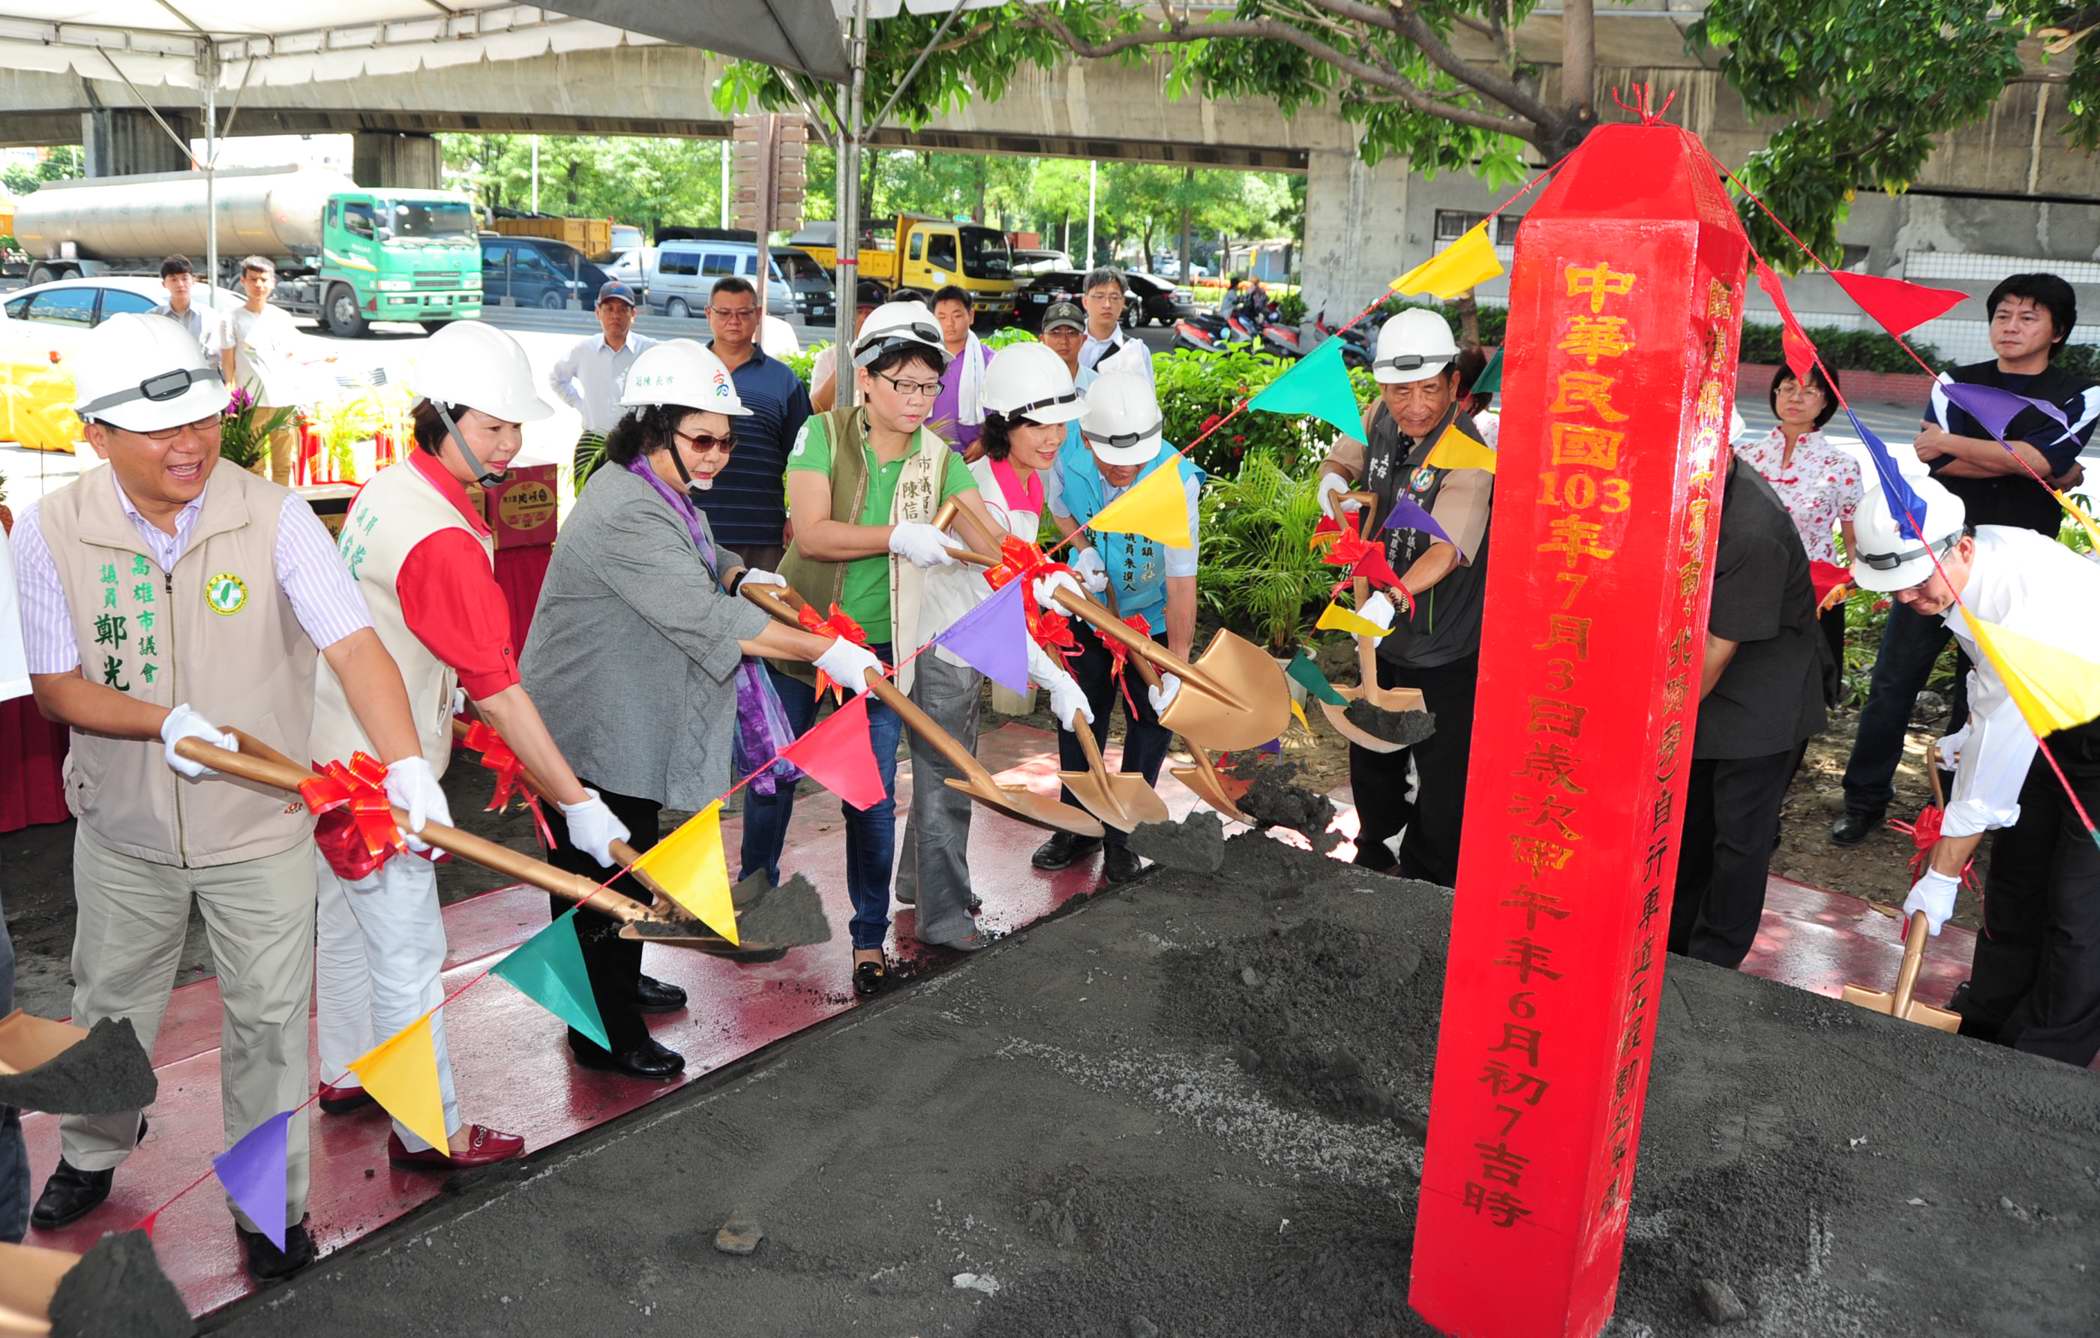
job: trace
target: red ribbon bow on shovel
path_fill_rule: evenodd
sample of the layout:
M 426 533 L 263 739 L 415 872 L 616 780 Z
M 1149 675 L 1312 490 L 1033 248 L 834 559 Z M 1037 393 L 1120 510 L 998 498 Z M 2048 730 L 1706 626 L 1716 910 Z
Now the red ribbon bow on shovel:
M 1896 819 L 1889 819 L 1886 824 L 1890 829 L 1911 836 L 1915 849 L 1908 864 L 1913 883 L 1923 876 L 1932 849 L 1941 838 L 1944 810 L 1938 805 L 1929 803 L 1922 807 L 1915 821 L 1907 823 Z M 1981 891 L 1973 872 L 1974 856 L 1962 868 L 1959 882 L 1973 891 Z
M 1137 707 L 1125 676 L 1125 672 L 1130 652 L 1121 642 L 1108 637 L 1101 637 L 1101 642 L 1111 658 L 1111 677 L 1117 684 L 1130 710 L 1129 719 L 1137 719 Z M 1122 620 L 1141 635 L 1150 638 L 1151 632 L 1148 619 L 1142 615 L 1134 615 Z
M 316 819 L 316 843 L 337 877 L 353 882 L 368 877 L 392 857 L 406 851 L 406 843 L 394 821 L 390 802 L 384 790 L 385 766 L 361 750 L 352 754 L 347 766 L 341 761 L 313 764 L 318 775 L 300 784 L 300 795 Z
M 1347 576 L 1331 588 L 1330 599 L 1337 596 L 1357 578 L 1366 579 L 1374 589 L 1392 590 L 1409 618 L 1414 615 L 1414 603 L 1410 593 L 1390 566 L 1382 546 L 1361 536 L 1359 532 L 1364 512 L 1346 512 L 1347 520 L 1323 519 L 1316 528 L 1308 547 L 1322 552 L 1322 564 L 1348 567 Z
M 1029 596 L 1022 601 L 1026 626 L 1031 638 L 1044 649 L 1066 660 L 1078 656 L 1082 651 L 1066 615 L 1039 608 L 1032 596 L 1035 582 L 1054 573 L 1074 574 L 1068 565 L 1051 562 L 1039 548 L 1009 534 L 1001 542 L 1001 562 L 987 571 L 986 578 L 992 589 L 997 590 L 1016 580 L 1020 580 Z
M 521 783 L 524 765 L 497 730 L 480 720 L 472 721 L 463 742 L 466 748 L 481 753 L 481 765 L 496 774 L 492 799 L 483 811 L 505 813 L 514 795 L 521 798 L 533 818 L 535 827 L 545 849 L 551 850 L 555 844 L 539 798 Z
M 838 604 L 833 603 L 828 617 L 818 617 L 814 607 L 806 604 L 800 608 L 798 616 L 803 628 L 814 633 L 842 637 L 861 648 L 867 648 L 868 644 L 864 628 L 841 610 Z M 816 673 L 815 695 L 820 698 L 829 690 L 833 691 L 835 703 L 841 701 L 840 687 L 820 668 Z

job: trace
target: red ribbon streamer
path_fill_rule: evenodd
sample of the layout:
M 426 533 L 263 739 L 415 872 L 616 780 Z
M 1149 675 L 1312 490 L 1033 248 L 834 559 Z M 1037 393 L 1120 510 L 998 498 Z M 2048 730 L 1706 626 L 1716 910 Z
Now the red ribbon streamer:
M 1322 552 L 1322 564 L 1348 567 L 1348 575 L 1331 589 L 1330 598 L 1337 596 L 1357 578 L 1366 579 L 1373 588 L 1393 591 L 1408 617 L 1414 616 L 1415 608 L 1411 594 L 1391 568 L 1381 545 L 1360 535 L 1363 511 L 1346 512 L 1346 520 L 1323 519 L 1316 528 L 1308 547 Z
M 1111 677 L 1117 684 L 1130 711 L 1129 719 L 1137 719 L 1137 707 L 1130 690 L 1125 671 L 1130 652 L 1122 643 L 1104 635 L 1100 639 L 1111 660 Z M 1142 615 L 1134 615 L 1123 620 L 1127 626 L 1149 639 L 1151 635 L 1149 620 Z
M 393 819 L 391 805 L 383 787 L 387 768 L 366 753 L 357 750 L 346 765 L 340 761 L 313 764 L 318 775 L 299 785 L 301 797 L 317 819 L 316 842 L 336 876 L 352 882 L 367 877 L 395 855 L 405 852 L 407 845 Z
M 842 637 L 861 648 L 867 648 L 868 644 L 865 629 L 833 602 L 829 617 L 819 617 L 813 606 L 805 604 L 799 609 L 798 618 L 804 628 L 814 633 Z M 820 668 L 816 674 L 815 695 L 821 698 L 827 690 L 836 690 L 840 687 Z
M 1076 577 L 1068 565 L 1050 561 L 1038 547 L 1009 534 L 1001 542 L 1001 562 L 987 571 L 986 579 L 995 591 L 1018 579 L 1031 597 L 1023 599 L 1024 617 L 1029 635 L 1043 649 L 1068 660 L 1079 655 L 1082 650 L 1072 631 L 1069 619 L 1062 614 L 1039 608 L 1031 596 L 1036 582 L 1055 573 Z
M 1916 819 L 1909 823 L 1890 818 L 1886 825 L 1891 829 L 1911 837 L 1915 851 L 1908 865 L 1913 882 L 1924 875 L 1932 848 L 1940 841 L 1944 812 L 1938 805 L 1927 804 L 1920 811 Z M 1974 856 L 1965 863 L 1959 879 L 1961 884 L 1980 894 L 1981 888 L 1974 875 Z
M 496 774 L 492 799 L 483 811 L 502 814 L 507 811 L 513 796 L 521 797 L 533 820 L 544 849 L 551 850 L 555 843 L 539 798 L 522 784 L 523 764 L 497 730 L 481 720 L 472 721 L 463 742 L 465 747 L 481 754 L 481 765 Z

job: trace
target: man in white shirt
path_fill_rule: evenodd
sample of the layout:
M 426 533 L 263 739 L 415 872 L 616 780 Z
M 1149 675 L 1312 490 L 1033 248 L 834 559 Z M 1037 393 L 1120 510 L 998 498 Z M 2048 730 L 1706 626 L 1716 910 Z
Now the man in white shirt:
M 1084 280 L 1082 304 L 1086 313 L 1086 338 L 1079 355 L 1081 373 L 1096 371 L 1103 360 L 1121 353 L 1126 355 L 1128 365 L 1141 372 L 1149 383 L 1155 378 L 1150 358 L 1139 342 L 1128 337 L 1120 327 L 1127 300 L 1123 275 L 1112 267 L 1089 271 Z
M 1987 830 L 1996 829 L 1983 896 L 1984 929 L 1976 945 L 1972 980 L 1961 1004 L 1963 1033 L 2085 1068 L 2100 1054 L 2100 850 L 2077 809 L 2100 813 L 2100 720 L 2064 723 L 2048 732 L 2048 746 L 2063 776 L 2039 754 L 2035 734 L 1991 657 L 1979 646 L 1979 631 L 2014 672 L 2034 675 L 2046 688 L 2100 666 L 2100 567 L 2034 530 L 2008 525 L 1967 526 L 1964 502 L 1934 479 L 1912 479 L 1909 485 L 1922 501 L 1918 538 L 1903 536 L 1880 489 L 1870 489 L 1857 514 L 1853 579 L 1862 589 L 1883 593 L 1917 614 L 1943 619 L 1976 666 L 1969 675 L 1970 718 L 1961 730 L 1938 741 L 1939 761 L 1957 772 L 1938 841 L 1903 907 L 1906 915 L 1922 910 L 1934 935 L 1952 913 L 1961 873 Z
M 235 388 L 247 391 L 265 419 L 273 408 L 294 407 L 298 404 L 294 343 L 297 333 L 287 312 L 268 303 L 276 281 L 274 264 L 267 256 L 251 255 L 242 260 L 242 285 L 247 297 L 245 305 L 233 311 L 228 328 Z M 270 435 L 270 479 L 281 486 L 291 485 L 297 435 L 289 423 Z
M 229 386 L 235 384 L 234 352 L 229 339 L 226 316 L 219 310 L 196 306 L 193 299 L 195 278 L 193 264 L 186 256 L 176 254 L 165 257 L 160 268 L 160 277 L 169 301 L 154 308 L 154 314 L 165 316 L 184 326 L 208 354 L 219 361 L 222 377 Z
M 617 424 L 622 413 L 620 401 L 627 373 L 640 353 L 658 341 L 632 332 L 637 300 L 630 286 L 614 280 L 601 286 L 594 308 L 602 333 L 579 340 L 548 373 L 548 385 L 555 395 L 582 415 L 584 431 L 577 444 L 574 467 L 579 490 L 598 457 L 606 435 Z

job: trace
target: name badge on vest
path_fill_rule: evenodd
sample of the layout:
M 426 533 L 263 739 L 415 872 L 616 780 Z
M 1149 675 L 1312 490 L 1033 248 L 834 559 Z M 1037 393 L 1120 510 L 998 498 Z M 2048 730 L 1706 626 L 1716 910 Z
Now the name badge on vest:
M 210 576 L 204 583 L 203 592 L 206 605 L 221 616 L 231 616 L 242 610 L 248 601 L 248 589 L 241 577 L 229 572 L 222 572 Z

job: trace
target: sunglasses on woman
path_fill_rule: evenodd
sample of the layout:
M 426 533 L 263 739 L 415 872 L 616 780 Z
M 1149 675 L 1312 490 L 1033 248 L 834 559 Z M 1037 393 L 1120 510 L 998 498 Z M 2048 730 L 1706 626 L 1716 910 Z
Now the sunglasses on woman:
M 736 444 L 734 436 L 719 436 L 708 433 L 688 433 L 674 429 L 673 436 L 680 440 L 689 443 L 695 451 L 702 452 L 713 450 L 732 451 Z

